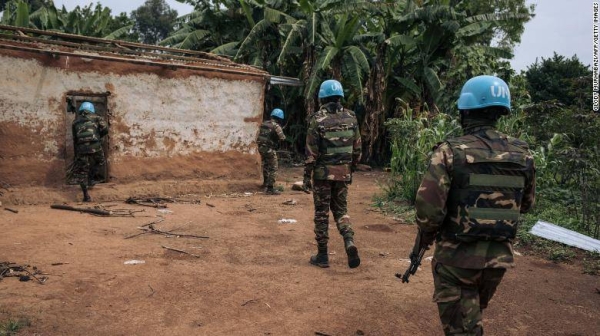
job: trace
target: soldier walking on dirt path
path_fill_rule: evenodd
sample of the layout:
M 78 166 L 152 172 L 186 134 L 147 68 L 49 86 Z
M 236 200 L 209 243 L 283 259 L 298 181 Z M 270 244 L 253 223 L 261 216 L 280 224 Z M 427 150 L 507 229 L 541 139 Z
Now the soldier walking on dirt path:
M 277 195 L 281 193 L 274 189 L 278 168 L 278 159 L 276 150 L 279 148 L 279 142 L 285 140 L 285 136 L 282 129 L 281 124 L 284 119 L 284 111 L 278 108 L 274 108 L 270 115 L 270 119 L 265 121 L 261 124 L 257 142 L 262 162 L 263 180 L 263 184 L 261 187 L 266 188 L 265 193 L 268 195 Z
M 358 123 L 354 112 L 343 108 L 340 102 L 344 95 L 342 85 L 337 80 L 326 80 L 321 84 L 318 97 L 322 106 L 309 120 L 306 142 L 306 161 L 303 185 L 304 190 L 313 189 L 313 196 L 315 209 L 314 230 L 316 237 L 318 252 L 310 258 L 310 263 L 323 268 L 329 267 L 327 247 L 329 237 L 328 232 L 330 207 L 337 227 L 344 239 L 349 268 L 357 268 L 360 264 L 358 250 L 354 243 L 354 234 L 347 211 L 347 202 L 348 186 L 352 181 L 352 174 L 361 157 L 361 141 Z
M 95 184 L 94 179 L 100 170 L 105 164 L 105 158 L 102 146 L 102 138 L 108 134 L 108 127 L 103 118 L 95 114 L 95 109 L 93 104 L 89 102 L 83 102 L 79 108 L 77 116 L 73 122 L 72 127 L 75 157 L 75 163 L 72 177 L 80 186 L 83 192 L 83 202 L 91 202 L 92 200 L 87 189 Z
M 436 241 L 436 246 L 432 262 L 434 285 L 433 301 L 437 303 L 445 335 L 483 335 L 482 314 L 500 283 L 507 268 L 514 266 L 512 242 L 516 235 L 519 216 L 532 208 L 535 198 L 535 170 L 533 158 L 529 153 L 527 143 L 498 132 L 495 128 L 499 116 L 510 114 L 510 94 L 508 86 L 502 79 L 492 76 L 477 76 L 464 83 L 458 102 L 464 136 L 448 139 L 435 147 L 416 197 L 416 216 L 422 249 Z

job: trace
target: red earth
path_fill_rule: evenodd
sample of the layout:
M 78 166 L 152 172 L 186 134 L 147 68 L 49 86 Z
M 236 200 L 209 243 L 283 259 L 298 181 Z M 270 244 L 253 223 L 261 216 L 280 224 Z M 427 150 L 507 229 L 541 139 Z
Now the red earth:
M 380 185 L 387 175 L 383 172 L 358 172 L 349 193 L 349 211 L 355 230 L 362 263 L 358 269 L 348 269 L 341 239 L 333 224 L 330 228 L 330 268 L 322 269 L 309 265 L 308 258 L 316 249 L 313 233 L 313 196 L 291 190 L 291 183 L 301 179 L 302 172 L 298 167 L 281 170 L 279 179 L 286 189 L 280 196 L 268 196 L 259 191 L 258 181 L 250 181 L 246 190 L 231 194 L 193 195 L 201 204 L 178 203 L 168 204 L 169 214 L 154 208 L 122 203 L 129 195 L 127 185 L 119 187 L 120 200 L 116 200 L 114 188 L 109 185 L 97 185 L 91 193 L 104 208 L 139 210 L 134 217 L 100 217 L 78 212 L 51 209 L 49 204 L 9 205 L 19 213 L 0 211 L 0 260 L 38 267 L 48 278 L 43 285 L 34 280 L 23 282 L 13 276 L 0 280 L 0 325 L 22 317 L 31 323 L 18 331 L 20 335 L 442 335 L 436 307 L 431 300 L 433 287 L 430 262 L 425 262 L 409 284 L 403 284 L 393 274 L 405 271 L 416 230 L 411 218 L 401 219 L 385 215 L 372 206 L 374 194 L 381 193 Z M 557 264 L 537 257 L 522 255 L 517 257 L 517 267 L 509 270 L 484 316 L 486 335 L 600 335 L 600 277 L 582 274 L 581 265 Z M 198 238 L 147 233 L 125 239 L 142 231 L 140 226 L 161 220 L 153 226 L 158 230 L 210 237 Z M 297 223 L 279 223 L 280 219 L 295 219 Z M 143 264 L 124 264 L 130 260 L 144 260 Z M 283 204 L 295 199 L 296 205 Z M 89 206 L 71 202 L 75 207 Z M 111 201 L 102 198 L 111 194 Z

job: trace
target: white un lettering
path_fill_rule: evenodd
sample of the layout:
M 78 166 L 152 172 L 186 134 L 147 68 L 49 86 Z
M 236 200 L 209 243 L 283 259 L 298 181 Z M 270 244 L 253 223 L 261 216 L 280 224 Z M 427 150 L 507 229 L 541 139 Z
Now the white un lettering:
M 496 86 L 492 85 L 494 86 L 490 86 L 491 94 L 494 97 L 500 97 L 505 98 L 509 96 L 509 92 L 507 88 L 503 86 Z

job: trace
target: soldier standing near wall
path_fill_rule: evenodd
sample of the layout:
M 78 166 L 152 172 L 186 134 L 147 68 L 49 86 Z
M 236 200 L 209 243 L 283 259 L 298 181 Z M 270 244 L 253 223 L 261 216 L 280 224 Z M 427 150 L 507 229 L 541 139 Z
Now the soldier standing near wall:
M 340 102 L 344 95 L 342 85 L 337 80 L 327 80 L 322 83 L 319 91 L 320 109 L 310 117 L 306 141 L 306 162 L 303 185 L 304 190 L 314 188 L 313 198 L 315 207 L 314 228 L 319 253 L 310 257 L 310 263 L 323 268 L 329 267 L 327 248 L 328 240 L 329 212 L 331 208 L 336 225 L 345 242 L 345 248 L 348 258 L 348 264 L 350 268 L 356 268 L 361 264 L 357 248 L 354 244 L 354 234 L 347 211 L 347 202 L 348 186 L 352 180 L 352 172 L 360 160 L 361 152 L 361 141 L 358 123 L 354 112 L 343 108 Z
M 284 111 L 278 108 L 274 108 L 270 115 L 270 119 L 265 121 L 261 124 L 257 142 L 262 161 L 263 181 L 262 187 L 266 187 L 265 193 L 268 195 L 277 195 L 281 193 L 273 188 L 274 186 L 278 169 L 278 159 L 276 150 L 279 148 L 279 142 L 286 139 L 280 124 L 284 121 Z
M 83 102 L 78 110 L 78 114 L 72 125 L 73 138 L 74 142 L 75 162 L 73 173 L 73 179 L 80 184 L 83 194 L 83 202 L 91 202 L 91 198 L 87 189 L 95 184 L 94 179 L 99 171 L 105 164 L 105 158 L 102 146 L 102 138 L 108 134 L 108 127 L 103 118 L 95 114 L 95 109 L 93 104 L 89 102 Z
M 439 313 L 445 334 L 483 335 L 482 312 L 494 294 L 507 268 L 514 266 L 512 242 L 515 237 L 520 214 L 529 211 L 535 201 L 535 173 L 534 162 L 526 143 L 498 132 L 495 128 L 498 118 L 510 112 L 510 94 L 507 84 L 499 78 L 491 76 L 478 76 L 467 81 L 462 89 L 458 104 L 464 136 L 446 140 L 435 148 L 417 194 L 416 201 L 416 220 L 419 227 L 420 248 L 424 248 L 437 241 L 432 264 L 434 283 L 434 300 L 438 305 Z

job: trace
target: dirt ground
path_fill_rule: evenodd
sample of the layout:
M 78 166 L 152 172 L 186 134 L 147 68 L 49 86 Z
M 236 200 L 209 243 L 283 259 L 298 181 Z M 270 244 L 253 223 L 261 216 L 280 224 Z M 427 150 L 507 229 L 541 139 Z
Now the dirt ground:
M 169 204 L 166 215 L 153 208 L 130 205 L 114 200 L 99 203 L 108 208 L 145 210 L 134 217 L 98 217 L 83 213 L 51 209 L 48 204 L 10 206 L 20 212 L 0 211 L 0 260 L 36 266 L 49 278 L 43 285 L 34 281 L 22 282 L 13 277 L 0 280 L 0 322 L 26 317 L 32 324 L 20 330 L 22 335 L 442 335 L 436 307 L 431 301 L 433 287 L 430 263 L 426 262 L 407 285 L 393 275 L 406 269 L 416 227 L 378 212 L 371 206 L 373 194 L 380 192 L 379 183 L 386 175 L 381 172 L 358 172 L 350 189 L 349 208 L 362 261 L 358 269 L 347 268 L 342 239 L 332 225 L 330 229 L 330 269 L 321 269 L 308 264 L 309 255 L 316 251 L 312 228 L 312 195 L 290 190 L 291 182 L 301 179 L 300 168 L 289 168 L 279 175 L 286 189 L 281 196 L 268 196 L 258 192 L 258 182 L 249 183 L 248 194 L 200 195 L 201 204 Z M 582 274 L 579 265 L 556 264 L 536 257 L 517 256 L 517 267 L 509 271 L 484 316 L 486 335 L 600 335 L 600 277 Z M 161 218 L 165 220 L 154 225 L 156 229 L 210 237 L 206 238 L 168 237 L 156 234 L 144 234 L 128 239 L 124 238 L 142 232 L 138 227 Z M 92 196 L 102 194 L 102 189 L 112 187 L 99 185 L 92 190 Z M 127 260 L 144 260 L 145 264 L 127 265 Z M 166 249 L 161 246 L 187 251 L 195 256 Z M 279 219 L 296 219 L 297 223 L 279 223 Z M 121 187 L 122 201 L 127 197 L 126 187 Z M 297 200 L 295 205 L 282 204 L 289 199 Z

